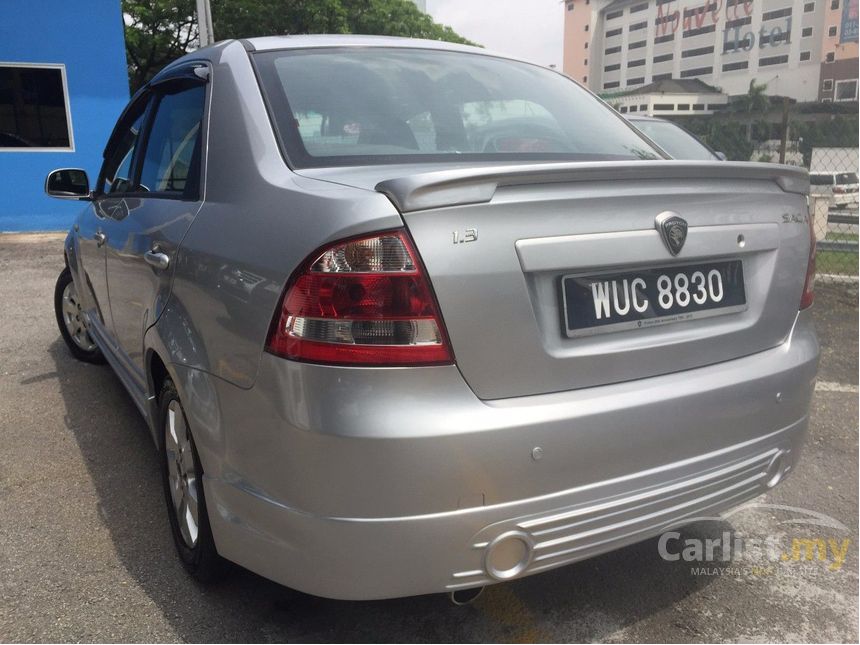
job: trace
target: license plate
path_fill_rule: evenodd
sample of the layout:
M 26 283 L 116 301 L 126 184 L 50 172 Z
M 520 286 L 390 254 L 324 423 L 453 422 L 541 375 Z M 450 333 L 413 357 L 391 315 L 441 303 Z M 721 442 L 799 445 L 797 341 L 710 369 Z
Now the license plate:
M 738 260 L 721 262 L 624 271 L 591 275 L 568 275 L 562 277 L 562 298 L 565 318 L 566 336 L 572 337 L 650 327 L 743 311 L 747 308 L 744 285 L 742 261 Z

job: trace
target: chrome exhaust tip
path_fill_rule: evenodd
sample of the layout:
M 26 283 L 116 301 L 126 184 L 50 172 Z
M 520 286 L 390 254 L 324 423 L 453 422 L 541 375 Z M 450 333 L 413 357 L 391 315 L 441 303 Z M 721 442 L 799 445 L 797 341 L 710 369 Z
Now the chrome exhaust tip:
M 457 606 L 462 606 L 467 605 L 473 602 L 483 593 L 484 586 L 471 588 L 456 590 L 449 593 L 449 598 L 452 603 Z

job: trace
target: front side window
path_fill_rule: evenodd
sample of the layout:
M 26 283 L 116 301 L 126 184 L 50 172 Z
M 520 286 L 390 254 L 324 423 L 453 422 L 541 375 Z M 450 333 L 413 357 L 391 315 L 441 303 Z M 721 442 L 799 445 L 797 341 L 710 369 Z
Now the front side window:
M 126 118 L 125 123 L 114 135 L 107 151 L 99 182 L 98 192 L 105 195 L 129 192 L 133 190 L 133 179 L 132 175 L 134 154 L 137 148 L 145 115 L 146 100 L 135 106 Z
M 265 52 L 254 55 L 277 128 L 292 166 L 303 167 L 442 161 L 656 159 L 660 154 L 605 106 L 568 78 L 538 66 L 477 54 L 414 49 L 380 48 L 340 48 Z
M 139 191 L 183 195 L 194 187 L 193 175 L 196 159 L 199 155 L 198 148 L 205 98 L 205 86 L 200 85 L 160 97 L 150 129 L 140 172 Z
M 64 69 L 60 66 L 29 66 L 0 64 L 0 150 L 7 149 L 19 150 L 26 149 L 73 149 L 67 97 L 65 88 Z
M 814 173 L 810 173 L 810 184 L 818 186 L 827 185 L 833 185 L 834 181 L 834 177 L 832 174 Z
M 856 101 L 858 96 L 857 84 L 858 84 L 857 78 L 852 80 L 836 81 L 835 101 Z

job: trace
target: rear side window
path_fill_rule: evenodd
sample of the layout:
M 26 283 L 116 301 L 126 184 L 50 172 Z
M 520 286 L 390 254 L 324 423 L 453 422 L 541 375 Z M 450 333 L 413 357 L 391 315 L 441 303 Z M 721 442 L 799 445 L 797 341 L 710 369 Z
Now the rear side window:
M 387 48 L 320 48 L 256 53 L 254 57 L 275 124 L 292 166 L 300 167 L 440 161 L 647 159 L 661 158 L 651 146 L 610 109 L 569 79 L 539 66 L 478 54 L 432 50 Z
M 149 133 L 141 169 L 139 184 L 141 191 L 187 196 L 197 188 L 194 174 L 198 163 L 201 125 L 204 110 L 205 86 L 199 85 L 176 93 L 163 95 L 159 100 Z
M 856 173 L 840 173 L 836 175 L 836 184 L 858 184 L 858 177 Z
M 831 174 L 812 173 L 810 176 L 810 185 L 833 185 L 833 175 Z

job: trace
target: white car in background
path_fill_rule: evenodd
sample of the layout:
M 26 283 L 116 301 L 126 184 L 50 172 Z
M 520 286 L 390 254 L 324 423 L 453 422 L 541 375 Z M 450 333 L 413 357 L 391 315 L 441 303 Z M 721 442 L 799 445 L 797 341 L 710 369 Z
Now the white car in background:
M 858 176 L 856 172 L 826 172 L 810 172 L 811 193 L 830 196 L 834 205 L 838 208 L 852 207 L 858 208 Z

